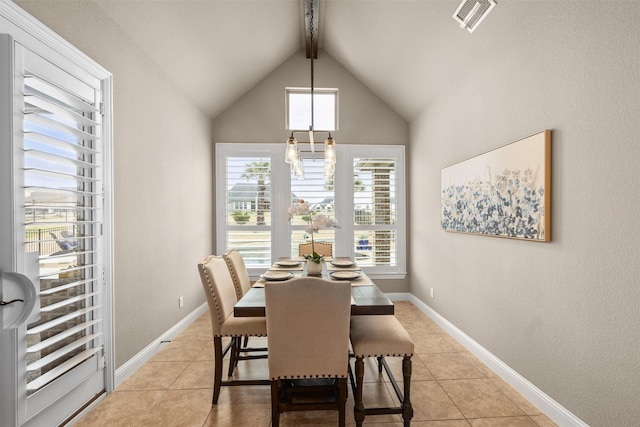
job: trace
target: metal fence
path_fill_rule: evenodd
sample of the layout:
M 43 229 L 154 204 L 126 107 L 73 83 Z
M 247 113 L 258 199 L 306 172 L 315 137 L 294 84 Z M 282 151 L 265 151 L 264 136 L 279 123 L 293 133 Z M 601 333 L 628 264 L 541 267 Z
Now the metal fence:
M 27 229 L 25 234 L 26 252 L 38 252 L 42 256 L 50 255 L 55 253 L 61 251 L 67 238 L 74 238 L 69 236 L 75 236 L 75 226 L 65 226 L 63 227 L 52 227 Z

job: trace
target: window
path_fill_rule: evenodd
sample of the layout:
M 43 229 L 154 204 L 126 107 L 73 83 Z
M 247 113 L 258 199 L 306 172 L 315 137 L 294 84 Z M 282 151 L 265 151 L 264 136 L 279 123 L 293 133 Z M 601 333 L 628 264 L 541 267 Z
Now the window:
M 405 211 L 404 146 L 337 145 L 338 161 L 333 180 L 325 181 L 323 175 L 323 160 L 316 154 L 315 160 L 309 152 L 303 160 L 305 179 L 299 182 L 284 162 L 284 144 L 216 144 L 217 166 L 217 252 L 221 253 L 231 248 L 238 249 L 243 256 L 252 276 L 256 276 L 280 256 L 297 256 L 298 244 L 311 239 L 303 232 L 306 224 L 301 217 L 288 222 L 287 209 L 300 198 L 308 202 L 314 211 L 336 219 L 340 225 L 340 229 L 322 230 L 314 236 L 314 240 L 334 243 L 334 254 L 353 257 L 372 278 L 403 278 L 405 274 Z M 253 173 L 257 165 L 263 165 L 257 173 Z M 261 181 L 264 188 L 259 190 Z
M 302 153 L 303 156 L 302 161 L 305 174 L 305 180 L 299 181 L 292 173 L 290 180 L 292 200 L 292 204 L 301 199 L 308 203 L 311 211 L 317 214 L 323 214 L 331 218 L 335 218 L 335 208 L 334 191 L 332 182 L 326 183 L 324 179 L 324 165 L 323 158 L 315 159 L 308 157 L 311 153 Z M 290 253 L 292 257 L 298 256 L 300 243 L 309 243 L 311 236 L 303 231 L 308 224 L 305 218 L 296 217 L 291 220 L 291 249 Z M 314 241 L 321 242 L 331 243 L 335 246 L 335 233 L 340 230 L 329 229 L 323 229 L 314 235 Z
M 287 129 L 292 130 L 308 130 L 311 124 L 311 97 L 310 88 L 286 88 Z M 337 128 L 337 99 L 338 89 L 332 89 L 314 88 L 314 130 L 323 131 L 335 131 Z
M 225 199 L 218 205 L 218 212 L 223 214 L 217 220 L 225 224 L 223 237 L 226 243 L 226 247 L 236 249 L 241 252 L 247 264 L 257 266 L 268 266 L 271 262 L 271 223 L 272 219 L 271 210 L 271 158 L 267 156 L 258 156 L 239 153 L 238 155 L 230 155 L 225 158 L 223 180 L 218 180 L 221 197 Z
M 353 159 L 354 174 L 353 221 L 356 258 L 361 265 L 384 266 L 395 265 L 397 257 L 396 241 L 397 237 L 396 202 L 396 159 L 392 157 L 387 158 L 366 156 Z

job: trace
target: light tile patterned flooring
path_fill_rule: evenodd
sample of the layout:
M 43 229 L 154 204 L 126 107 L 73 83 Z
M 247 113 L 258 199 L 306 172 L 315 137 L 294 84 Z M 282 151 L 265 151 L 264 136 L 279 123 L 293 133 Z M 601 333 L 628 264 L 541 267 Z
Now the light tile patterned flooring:
M 223 387 L 218 405 L 211 405 L 213 378 L 213 351 L 209 314 L 205 313 L 180 335 L 77 422 L 75 426 L 217 426 L 270 427 L 270 392 L 268 386 Z M 416 344 L 416 354 L 412 357 L 413 365 L 411 396 L 414 414 L 411 425 L 417 427 L 537 427 L 557 426 L 553 422 L 519 394 L 412 304 L 408 302 L 396 302 L 395 313 Z M 398 404 L 391 385 L 378 377 L 375 360 L 367 360 L 365 367 L 365 405 L 383 405 Z M 328 411 L 286 413 L 281 416 L 281 426 L 334 426 L 338 423 L 336 413 Z M 238 378 L 269 378 L 266 359 L 241 362 L 236 374 Z M 368 416 L 364 425 L 392 427 L 403 426 L 400 415 Z M 347 425 L 353 425 L 353 397 L 350 389 L 347 405 Z M 401 379 L 399 358 L 388 358 L 397 379 Z M 251 346 L 265 345 L 266 341 L 254 338 L 250 342 Z

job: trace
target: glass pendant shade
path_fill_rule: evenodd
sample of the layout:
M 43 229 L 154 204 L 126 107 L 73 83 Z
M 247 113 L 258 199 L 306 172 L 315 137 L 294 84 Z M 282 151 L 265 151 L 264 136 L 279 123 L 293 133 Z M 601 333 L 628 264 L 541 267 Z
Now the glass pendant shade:
M 297 144 L 297 140 L 293 137 L 290 137 L 287 142 L 287 145 L 285 153 L 285 162 L 289 164 L 293 164 L 298 156 Z
M 336 161 L 335 143 L 334 142 L 333 138 L 329 137 L 325 142 L 325 144 L 324 159 L 326 164 L 328 164 L 335 165 Z
M 298 153 L 296 158 L 292 164 L 292 168 L 297 179 L 300 180 L 304 180 L 304 174 L 302 165 L 302 161 Z
M 329 163 L 325 163 L 324 170 L 324 178 L 326 181 L 330 180 L 333 175 L 335 170 L 335 166 L 334 165 Z

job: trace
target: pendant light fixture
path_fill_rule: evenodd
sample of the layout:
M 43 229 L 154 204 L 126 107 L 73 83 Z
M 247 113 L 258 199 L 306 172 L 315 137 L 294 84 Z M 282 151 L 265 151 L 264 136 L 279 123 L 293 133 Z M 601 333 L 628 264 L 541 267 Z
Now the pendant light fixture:
M 324 144 L 324 176 L 325 180 L 330 180 L 335 170 L 336 158 L 335 143 L 329 131 L 316 131 L 314 127 L 314 57 L 317 57 L 317 53 L 314 26 L 317 21 L 318 7 L 318 0 L 309 0 L 305 5 L 305 15 L 306 25 L 309 29 L 309 36 L 307 40 L 307 55 L 310 59 L 310 74 L 311 122 L 308 131 L 296 130 L 292 131 L 290 136 L 286 142 L 285 162 L 290 164 L 298 180 L 304 180 L 304 173 L 297 139 L 295 138 L 294 134 L 299 133 L 308 133 L 311 154 L 316 152 L 315 141 L 315 133 L 322 132 L 329 134 Z

